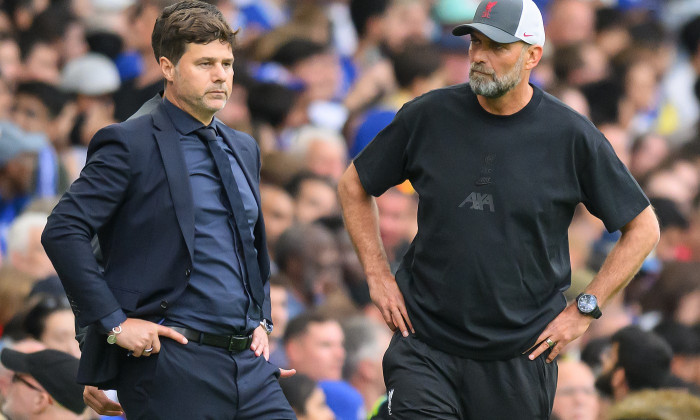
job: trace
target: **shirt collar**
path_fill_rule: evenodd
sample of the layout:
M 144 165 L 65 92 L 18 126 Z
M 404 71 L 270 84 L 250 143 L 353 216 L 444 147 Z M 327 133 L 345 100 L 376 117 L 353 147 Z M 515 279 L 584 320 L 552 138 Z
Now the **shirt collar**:
M 175 128 L 180 135 L 187 135 L 205 126 L 201 122 L 185 111 L 170 102 L 167 98 L 163 97 L 163 101 L 165 109 Z M 214 118 L 209 126 L 215 129 Z

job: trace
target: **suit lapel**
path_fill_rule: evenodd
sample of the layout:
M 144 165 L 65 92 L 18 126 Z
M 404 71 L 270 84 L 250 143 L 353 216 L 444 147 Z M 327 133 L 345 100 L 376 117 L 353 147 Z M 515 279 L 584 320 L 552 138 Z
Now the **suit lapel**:
M 179 141 L 179 135 L 172 124 L 161 103 L 152 113 L 155 128 L 154 135 L 162 158 L 167 180 L 170 188 L 170 193 L 177 219 L 190 255 L 192 261 L 194 253 L 194 214 L 192 194 L 187 168 Z

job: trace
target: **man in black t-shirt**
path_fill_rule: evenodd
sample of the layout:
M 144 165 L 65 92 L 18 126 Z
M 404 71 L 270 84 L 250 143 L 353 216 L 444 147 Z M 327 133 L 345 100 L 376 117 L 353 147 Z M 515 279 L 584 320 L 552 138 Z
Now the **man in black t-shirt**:
M 564 347 L 584 332 L 606 302 L 629 281 L 658 240 L 658 225 L 648 200 L 614 152 L 608 141 L 589 121 L 528 82 L 531 70 L 539 63 L 545 38 L 541 15 L 532 0 L 483 1 L 477 9 L 473 23 L 459 26 L 452 33 L 471 36 L 470 83 L 432 91 L 404 105 L 393 121 L 358 156 L 340 181 L 339 190 L 347 225 L 367 275 L 371 296 L 390 328 L 397 331 L 383 359 L 389 414 L 397 418 L 446 419 L 546 419 L 551 413 L 557 374 L 555 358 Z M 597 275 L 575 304 L 567 306 L 562 292 L 569 287 L 571 274 L 567 230 L 578 202 L 603 221 L 609 231 L 622 230 L 622 237 Z M 418 231 L 395 276 L 391 274 L 379 237 L 374 198 L 408 178 L 419 195 Z

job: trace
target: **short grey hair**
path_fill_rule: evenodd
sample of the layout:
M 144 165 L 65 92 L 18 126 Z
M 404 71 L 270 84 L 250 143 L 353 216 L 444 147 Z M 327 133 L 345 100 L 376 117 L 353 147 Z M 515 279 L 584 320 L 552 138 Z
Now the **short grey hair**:
M 381 361 L 386 350 L 383 345 L 381 338 L 383 334 L 388 334 L 388 327 L 372 319 L 365 316 L 356 316 L 343 323 L 343 327 L 345 335 L 345 340 L 346 360 L 343 369 L 343 378 L 348 379 L 353 376 L 360 362 L 366 360 Z
M 289 152 L 297 156 L 305 156 L 309 148 L 313 142 L 318 141 L 324 142 L 337 145 L 347 151 L 347 145 L 343 136 L 336 131 L 329 129 L 310 125 L 308 125 L 300 128 L 290 144 Z
M 27 212 L 22 214 L 13 221 L 9 228 L 7 235 L 7 251 L 8 255 L 17 252 L 24 254 L 28 251 L 29 236 L 31 229 L 36 228 L 43 230 L 47 222 L 48 214 L 37 212 Z

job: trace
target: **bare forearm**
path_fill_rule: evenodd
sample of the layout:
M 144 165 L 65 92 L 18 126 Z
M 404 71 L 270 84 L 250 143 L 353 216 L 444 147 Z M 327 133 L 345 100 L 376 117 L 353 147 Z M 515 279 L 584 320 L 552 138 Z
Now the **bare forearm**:
M 380 311 L 388 327 L 393 331 L 399 329 L 405 338 L 410 331 L 416 333 L 409 318 L 405 302 L 401 292 L 394 277 L 391 273 L 385 251 L 380 238 L 377 207 L 374 198 L 367 194 L 361 183 L 355 167 L 352 163 L 341 179 L 338 188 L 339 194 L 347 229 L 364 268 L 372 300 Z
M 653 249 L 658 241 L 659 229 L 657 219 L 650 205 L 622 229 L 622 236 L 610 253 L 595 278 L 586 289 L 586 293 L 594 294 L 597 298 L 601 307 L 607 302 L 629 282 L 639 269 L 647 256 Z
M 355 167 L 351 164 L 339 183 L 338 189 L 346 226 L 368 279 L 375 278 L 380 278 L 390 273 L 389 265 L 379 232 L 378 215 L 376 203 L 373 197 L 366 193 L 361 184 Z

